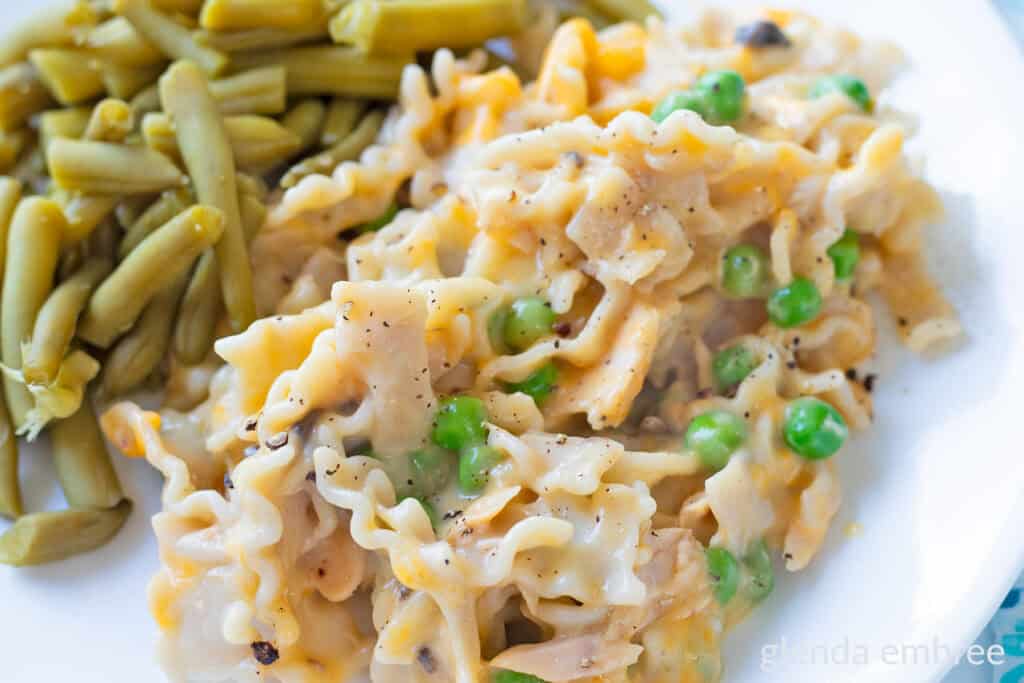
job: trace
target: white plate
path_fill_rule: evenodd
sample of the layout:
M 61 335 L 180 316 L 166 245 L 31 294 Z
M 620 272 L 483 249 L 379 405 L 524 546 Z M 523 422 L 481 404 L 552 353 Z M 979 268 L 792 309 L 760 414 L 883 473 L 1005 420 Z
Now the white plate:
M 933 233 L 936 271 L 962 316 L 970 337 L 951 355 L 921 360 L 895 348 L 880 354 L 875 428 L 840 456 L 846 500 L 823 555 L 802 575 L 780 577 L 778 590 L 757 613 L 727 639 L 727 681 L 791 683 L 850 680 L 866 683 L 930 681 L 938 678 L 978 633 L 1024 562 L 1024 458 L 1020 451 L 1024 377 L 1024 185 L 1024 150 L 1019 133 L 1024 117 L 1024 69 L 1018 49 L 988 3 L 953 0 L 860 0 L 856 2 L 806 2 L 794 3 L 872 36 L 890 38 L 904 45 L 915 67 L 893 93 L 893 101 L 921 116 L 921 132 L 914 148 L 927 152 L 927 177 L 942 190 L 949 209 L 948 221 Z M 103 551 L 56 566 L 14 571 L 0 567 L 0 652 L 5 654 L 2 679 L 14 683 L 73 680 L 79 683 L 159 680 L 153 654 L 155 631 L 146 608 L 144 588 L 158 561 L 147 519 L 158 507 L 159 477 L 142 463 L 118 459 L 118 466 L 137 508 L 125 530 Z M 60 504 L 45 449 L 25 449 L 23 475 L 31 506 Z M 44 2 L 3 3 L 0 21 L 27 14 Z M 851 522 L 859 523 L 863 532 L 853 538 L 842 531 Z

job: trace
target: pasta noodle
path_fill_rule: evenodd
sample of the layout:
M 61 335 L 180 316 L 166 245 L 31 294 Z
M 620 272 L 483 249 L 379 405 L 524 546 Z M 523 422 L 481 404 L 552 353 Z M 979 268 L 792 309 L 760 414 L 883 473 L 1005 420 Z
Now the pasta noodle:
M 308 176 L 284 194 L 252 248 L 262 320 L 215 345 L 226 364 L 209 375 L 209 398 L 188 413 L 118 404 L 103 417 L 105 430 L 127 455 L 144 456 L 166 477 L 162 511 L 154 520 L 163 563 L 149 597 L 163 636 L 163 660 L 174 678 L 206 681 L 448 681 L 474 683 L 503 668 L 553 681 L 715 681 L 721 676 L 720 640 L 759 599 L 752 554 L 762 542 L 796 572 L 818 552 L 842 498 L 833 461 L 801 456 L 784 434 L 795 399 L 814 396 L 828 403 L 854 431 L 870 426 L 871 398 L 852 372 L 875 351 L 875 322 L 864 294 L 880 290 L 911 349 L 921 351 L 960 333 L 954 312 L 929 279 L 923 258 L 924 227 L 940 210 L 939 200 L 902 154 L 906 130 L 883 108 L 869 114 L 840 93 L 811 99 L 807 89 L 822 74 L 854 73 L 879 93 L 898 67 L 897 53 L 797 14 L 771 13 L 792 45 L 759 51 L 732 41 L 741 17 L 713 12 L 693 27 L 623 24 L 596 32 L 585 20 L 573 19 L 553 30 L 532 84 L 505 67 L 484 73 L 482 56 L 436 52 L 430 72 L 409 65 L 377 143 L 327 176 Z M 451 480 L 422 495 L 410 493 L 417 466 L 409 453 L 434 453 L 441 407 L 452 393 L 480 398 L 486 418 L 484 449 L 499 454 L 478 494 Z M 764 248 L 775 288 L 810 281 L 823 300 L 814 319 L 787 328 L 774 322 L 760 299 L 740 299 L 723 290 L 723 252 L 742 242 Z M 649 114 L 657 102 L 714 69 L 734 69 L 747 81 L 746 113 L 733 127 L 709 125 L 697 112 L 680 111 L 657 123 Z M 711 468 L 682 435 L 696 418 L 715 412 L 741 419 L 746 438 L 720 468 Z M 545 301 L 539 316 L 558 320 L 530 342 L 504 349 L 494 334 L 511 301 Z M 861 256 L 853 279 L 838 277 L 829 251 L 852 225 L 860 235 Z M 716 387 L 718 351 L 742 346 L 754 364 L 734 387 Z M 725 578 L 709 571 L 711 547 L 744 562 L 737 597 L 723 596 Z M 380 230 L 360 231 L 398 197 L 403 208 Z M 523 387 L 551 366 L 558 380 L 542 394 Z M 529 51 L 541 29 L 511 41 L 514 51 Z

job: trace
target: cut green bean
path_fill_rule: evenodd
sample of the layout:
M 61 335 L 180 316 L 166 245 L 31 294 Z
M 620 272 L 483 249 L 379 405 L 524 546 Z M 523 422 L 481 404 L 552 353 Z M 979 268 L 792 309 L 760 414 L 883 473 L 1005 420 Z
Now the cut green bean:
M 175 328 L 172 348 L 175 356 L 185 367 L 201 364 L 209 355 L 216 337 L 216 326 L 222 315 L 223 306 L 219 288 L 219 275 L 215 255 L 210 250 L 200 258 L 181 303 Z M 267 209 L 255 195 L 245 193 L 240 185 L 240 208 L 247 242 L 251 242 L 265 221 Z
M 102 386 L 105 397 L 110 398 L 124 395 L 140 387 L 152 374 L 166 355 L 175 321 L 175 313 L 189 280 L 186 271 L 173 283 L 154 298 L 146 307 L 135 326 L 117 342 L 105 360 L 102 377 Z
M 45 150 L 51 141 L 58 138 L 66 138 L 77 139 L 83 136 L 91 118 L 91 110 L 87 107 L 79 107 L 46 111 L 41 114 L 38 119 L 40 146 Z
M 99 14 L 87 0 L 78 0 L 70 3 L 65 2 L 36 12 L 28 19 L 20 23 L 0 38 L 0 67 L 5 67 L 24 60 L 32 48 L 70 46 L 79 41 L 84 33 L 93 27 L 99 21 Z
M 90 30 L 82 46 L 89 53 L 102 60 L 112 62 L 125 67 L 141 67 L 155 65 L 165 61 L 165 56 L 157 47 L 143 37 L 125 17 L 115 17 Z
M 314 42 L 321 42 L 329 37 L 326 22 L 320 22 L 310 27 L 297 29 L 257 28 L 248 30 L 227 32 L 200 30 L 196 34 L 196 39 L 199 44 L 227 53 L 262 50 L 289 47 Z
M 24 151 L 32 145 L 33 141 L 33 136 L 30 130 L 26 129 L 20 129 L 20 130 L 9 132 L 0 131 L 0 172 L 6 172 L 14 167 Z
M 67 229 L 63 241 L 64 245 L 72 245 L 80 242 L 87 237 L 112 214 L 119 201 L 118 197 L 111 195 L 85 194 L 58 189 L 52 193 L 52 197 L 60 203 L 64 211 L 67 222 Z
M 585 0 L 584 5 L 610 18 L 615 22 L 626 21 L 632 21 L 643 25 L 648 16 L 660 17 L 661 13 L 649 0 Z
M 397 94 L 404 65 L 415 61 L 410 52 L 408 56 L 371 56 L 354 47 L 341 46 L 321 47 L 323 46 L 279 49 L 235 55 L 232 61 L 233 69 L 242 70 L 277 64 L 285 66 L 287 73 L 287 89 L 290 96 L 317 95 L 334 95 L 386 99 L 393 99 Z
M 223 299 L 234 331 L 244 331 L 255 318 L 251 267 L 238 205 L 235 165 L 230 144 L 223 120 L 202 74 L 194 63 L 178 62 L 160 80 L 161 101 L 175 126 L 179 148 L 192 179 L 198 201 L 220 208 L 225 217 L 224 235 L 215 245 Z
M 194 16 L 199 12 L 203 4 L 204 0 L 153 0 L 153 6 L 163 11 L 176 12 Z
M 0 69 L 0 130 L 7 131 L 17 130 L 34 114 L 48 108 L 53 102 L 50 92 L 44 84 L 34 66 L 28 63 L 19 63 Z
M 125 195 L 153 193 L 185 185 L 187 180 L 174 163 L 165 156 L 149 148 L 108 143 L 59 138 L 52 141 L 47 150 L 47 161 L 51 177 L 59 187 L 91 194 L 121 194 Z
M 280 185 L 285 188 L 290 188 L 307 176 L 317 174 L 330 174 L 340 163 L 358 159 L 360 154 L 375 141 L 384 120 L 384 113 L 378 109 L 365 116 L 353 133 L 332 148 L 301 162 L 289 170 L 282 179 Z
M 75 507 L 85 507 L 105 509 L 114 508 L 124 497 L 118 477 L 114 468 L 95 414 L 89 401 L 85 400 L 77 412 L 70 417 L 54 422 L 50 430 L 53 462 L 68 505 Z
M 186 209 L 194 203 L 190 190 L 186 188 L 178 188 L 165 192 L 142 213 L 135 221 L 131 223 L 118 247 L 118 256 L 121 261 L 146 238 L 153 232 Z
M 103 142 L 119 142 L 124 141 L 134 128 L 134 114 L 129 104 L 119 99 L 105 99 L 98 103 L 93 110 L 84 133 L 84 139 Z
M 59 285 L 47 299 L 37 315 L 30 341 L 23 346 L 22 372 L 27 383 L 50 384 L 55 380 L 62 361 L 69 349 L 76 330 L 78 318 L 86 306 L 93 291 L 112 270 L 112 262 L 104 259 L 93 259 L 86 263 L 71 277 Z
M 114 210 L 117 225 L 123 230 L 128 230 L 141 216 L 145 211 L 156 199 L 156 193 L 143 193 L 122 198 Z M 175 190 L 188 189 L 187 185 L 174 188 Z
M 250 195 L 261 201 L 265 200 L 269 192 L 267 184 L 259 177 L 243 173 L 238 173 L 236 177 L 237 190 L 240 197 Z
M 23 155 L 21 159 L 9 175 L 15 177 L 22 182 L 31 193 L 43 195 L 49 191 L 51 183 L 47 173 L 45 157 L 38 145 L 27 153 Z
M 131 501 L 124 499 L 113 509 L 100 509 L 88 507 L 72 507 L 61 511 L 36 513 L 20 517 L 0 539 L 0 563 L 18 567 L 43 564 L 58 561 L 93 550 L 105 544 L 116 535 L 127 519 L 132 509 Z
M 18 452 L 15 432 L 3 393 L 0 391 L 0 515 L 12 518 L 20 516 L 23 511 L 18 475 Z M 13 213 L 21 198 L 21 185 L 17 180 L 7 177 L 0 177 L 0 283 L 3 279 L 9 230 Z
M 203 29 L 219 31 L 229 31 L 264 28 L 271 28 L 295 30 L 311 26 L 323 17 L 322 0 L 290 0 L 286 3 L 279 0 L 206 0 L 200 15 L 200 25 Z
M 272 167 L 284 162 L 300 148 L 300 139 L 272 118 L 254 115 L 226 116 L 223 121 L 236 167 L 251 171 Z M 152 113 L 145 116 L 142 128 L 147 145 L 172 159 L 181 160 L 175 128 L 167 114 Z
M 107 349 L 115 339 L 131 328 L 146 305 L 160 292 L 190 268 L 193 262 L 202 252 L 220 239 L 224 230 L 224 217 L 221 211 L 213 207 L 198 205 L 185 211 L 151 234 L 122 261 L 111 275 L 101 284 L 92 297 L 79 327 L 79 336 L 93 345 Z
M 295 105 L 282 119 L 282 124 L 300 139 L 300 151 L 304 151 L 316 145 L 321 135 L 326 118 L 327 108 L 319 98 L 307 98 Z
M 279 114 L 286 110 L 286 72 L 283 66 L 270 66 L 251 70 L 208 83 L 210 92 L 218 103 L 221 112 L 226 115 L 253 114 Z
M 320 137 L 320 145 L 328 149 L 341 142 L 352 133 L 367 107 L 367 103 L 363 101 L 340 98 L 334 98 L 328 107 Z
M 166 67 L 167 62 L 162 61 L 148 66 L 126 66 L 110 62 L 100 64 L 99 69 L 104 88 L 110 96 L 126 100 L 133 98 L 151 84 L 155 82 Z
M 216 50 L 199 45 L 195 40 L 190 30 L 154 8 L 147 0 L 114 0 L 113 8 L 116 13 L 126 18 L 142 36 L 170 59 L 185 59 L 193 61 L 207 74 L 216 75 L 225 69 L 228 63 L 227 56 Z
M 0 326 L 3 362 L 9 369 L 20 370 L 22 366 L 21 342 L 30 338 L 37 314 L 52 291 L 61 241 L 67 226 L 60 205 L 51 200 L 38 197 L 29 197 L 20 201 L 11 219 L 6 264 L 4 271 L 2 298 L 0 305 Z M 16 428 L 21 428 L 34 404 L 32 397 L 23 385 L 5 376 L 4 383 L 11 415 Z
M 355 46 L 360 50 L 373 55 L 392 54 L 407 54 L 411 51 L 425 51 L 442 47 L 461 48 L 479 45 L 494 37 L 513 35 L 523 30 L 527 22 L 527 5 L 525 0 L 440 0 L 433 2 L 418 0 L 355 0 L 345 5 L 329 24 L 330 33 L 336 43 Z
M 65 48 L 35 49 L 29 53 L 30 61 L 36 68 L 42 81 L 57 101 L 64 105 L 73 105 L 91 100 L 104 92 L 104 84 L 95 60 L 85 51 Z
M 158 85 L 154 83 L 133 96 L 130 103 L 135 113 L 137 119 L 141 119 L 147 113 L 159 111 L 161 108 Z

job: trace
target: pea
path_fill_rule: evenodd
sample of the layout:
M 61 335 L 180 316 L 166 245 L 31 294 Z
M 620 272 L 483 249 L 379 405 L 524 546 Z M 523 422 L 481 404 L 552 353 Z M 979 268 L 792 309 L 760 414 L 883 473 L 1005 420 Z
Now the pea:
M 742 561 L 749 574 L 749 580 L 745 587 L 745 592 L 748 598 L 754 603 L 760 602 L 772 592 L 774 587 L 774 571 L 770 554 L 763 539 L 751 544 Z
M 463 449 L 459 456 L 458 477 L 460 490 L 467 495 L 476 495 L 485 487 L 489 477 L 489 471 L 502 461 L 503 457 L 500 451 L 485 444 L 476 444 Z
M 727 391 L 737 386 L 755 369 L 757 362 L 753 352 L 741 345 L 736 345 L 722 350 L 715 354 L 712 360 L 712 372 L 717 386 L 720 391 Z
M 520 298 L 511 303 L 504 326 L 504 340 L 508 347 L 518 351 L 524 350 L 540 339 L 549 334 L 556 319 L 556 315 L 549 305 L 543 298 L 534 296 Z
M 407 486 L 409 495 L 419 498 L 435 494 L 443 488 L 449 480 L 452 472 L 452 455 L 443 449 L 428 445 L 409 454 L 409 479 L 413 482 Z
M 357 227 L 357 231 L 361 233 L 372 232 L 376 232 L 390 224 L 396 216 L 399 210 L 398 203 L 392 203 L 385 211 L 385 212 L 378 217 L 362 224 Z
M 763 295 L 770 276 L 770 263 L 767 254 L 759 247 L 749 244 L 741 244 L 732 247 L 726 251 L 723 257 L 722 274 L 722 286 L 729 295 L 738 298 L 753 298 Z
M 788 284 L 776 290 L 769 298 L 767 304 L 768 316 L 774 324 L 781 328 L 789 328 L 798 326 L 808 322 L 817 317 L 821 310 L 822 300 L 821 294 L 814 282 L 806 278 L 798 277 Z
M 851 99 L 864 111 L 870 113 L 873 108 L 873 102 L 869 90 L 863 81 L 851 75 L 842 74 L 822 77 L 815 82 L 809 91 L 809 95 L 813 100 L 836 92 L 840 92 L 846 95 Z
M 510 312 L 508 307 L 502 307 L 496 311 L 490 316 L 487 326 L 488 337 L 492 347 L 493 351 L 496 355 L 503 355 L 509 353 L 509 348 L 505 341 L 505 328 Z
M 712 591 L 719 604 L 724 606 L 733 598 L 739 586 L 740 570 L 737 560 L 728 550 L 718 547 L 709 547 L 706 552 L 706 558 L 708 571 L 713 583 Z
M 651 118 L 659 124 L 676 111 L 687 110 L 698 113 L 702 118 L 706 118 L 705 99 L 701 94 L 686 90 L 673 92 L 661 100 L 651 113 Z
M 434 443 L 442 447 L 455 451 L 459 451 L 468 446 L 486 441 L 487 430 L 484 424 L 487 418 L 486 410 L 482 401 L 477 398 L 466 396 L 456 396 L 443 399 L 437 412 L 431 437 Z
M 860 257 L 859 235 L 855 231 L 847 229 L 839 240 L 827 249 L 827 253 L 834 265 L 835 276 L 837 280 L 846 280 L 852 276 Z
M 686 446 L 697 454 L 702 464 L 709 469 L 717 470 L 725 467 L 730 457 L 745 441 L 747 434 L 746 426 L 743 420 L 730 413 L 718 409 L 697 415 L 691 422 L 686 431 L 685 438 Z
M 507 670 L 498 670 L 493 677 L 493 683 L 547 683 L 547 682 L 533 675 Z
M 708 73 L 701 77 L 694 86 L 694 91 L 703 96 L 705 111 L 704 119 L 712 125 L 723 125 L 737 121 L 742 116 L 744 103 L 745 83 L 743 77 L 734 70 L 723 70 Z
M 791 402 L 785 409 L 783 432 L 784 440 L 793 451 L 809 460 L 818 460 L 828 458 L 839 450 L 848 436 L 848 429 L 842 415 L 829 403 L 813 397 L 802 397 Z
M 506 390 L 510 393 L 520 392 L 529 395 L 538 406 L 542 405 L 556 387 L 558 376 L 558 368 L 553 362 L 546 364 L 531 374 L 521 382 L 505 384 Z

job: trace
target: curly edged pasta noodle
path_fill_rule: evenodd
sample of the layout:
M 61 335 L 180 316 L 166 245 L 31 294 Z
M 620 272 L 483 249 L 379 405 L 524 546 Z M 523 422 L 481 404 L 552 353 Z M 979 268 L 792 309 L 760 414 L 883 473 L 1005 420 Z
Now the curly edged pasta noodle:
M 127 455 L 144 456 L 165 475 L 163 510 L 154 520 L 163 567 L 152 583 L 149 601 L 163 632 L 164 665 L 177 679 L 217 681 L 479 681 L 504 670 L 549 681 L 715 681 L 722 675 L 719 646 L 723 633 L 771 591 L 773 553 L 793 572 L 806 566 L 821 546 L 842 497 L 831 458 L 849 429 L 871 424 L 870 394 L 847 373 L 873 354 L 876 332 L 866 293 L 880 291 L 909 347 L 919 351 L 960 332 L 952 309 L 928 278 L 923 259 L 924 228 L 940 204 L 903 155 L 905 131 L 897 118 L 835 90 L 811 96 L 823 75 L 855 73 L 876 93 L 895 70 L 895 53 L 796 14 L 768 12 L 787 44 L 762 50 L 732 40 L 746 19 L 711 13 L 692 29 L 626 23 L 596 32 L 582 19 L 566 22 L 551 35 L 535 82 L 525 84 L 507 67 L 482 74 L 482 60 L 436 53 L 431 74 L 408 66 L 399 98 L 376 145 L 327 176 L 309 176 L 284 195 L 254 247 L 264 319 L 215 347 L 226 364 L 212 375 L 207 401 L 189 413 L 119 404 L 104 416 L 105 430 Z M 727 68 L 746 82 L 742 116 L 722 127 L 700 106 L 653 120 L 658 103 Z M 756 291 L 738 292 L 731 284 L 735 247 L 747 248 L 742 266 L 765 264 Z M 851 227 L 858 234 L 853 265 L 835 251 Z M 792 320 L 789 308 L 816 298 L 812 313 Z M 401 209 L 380 226 L 367 227 L 398 199 Z M 338 234 L 355 237 L 338 250 Z

